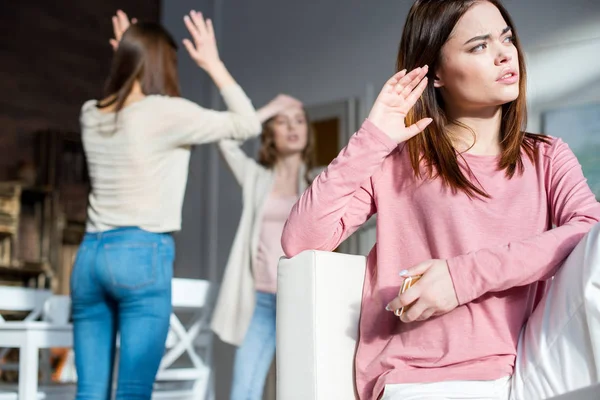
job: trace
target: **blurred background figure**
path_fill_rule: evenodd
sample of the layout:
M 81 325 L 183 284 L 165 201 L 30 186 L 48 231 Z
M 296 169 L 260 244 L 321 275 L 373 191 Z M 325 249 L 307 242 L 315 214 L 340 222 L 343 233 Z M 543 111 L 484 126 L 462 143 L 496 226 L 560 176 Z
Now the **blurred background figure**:
M 236 180 L 242 188 L 244 209 L 230 254 L 216 307 L 212 327 L 223 341 L 239 346 L 236 350 L 230 399 L 235 400 L 250 399 L 257 400 L 262 398 L 264 384 L 275 353 L 275 331 L 277 276 L 277 265 L 280 257 L 284 256 L 281 246 L 281 236 L 285 222 L 293 205 L 310 182 L 309 174 L 313 164 L 313 139 L 307 115 L 301 102 L 287 95 L 279 95 L 258 112 L 263 124 L 258 161 L 248 155 L 240 148 L 242 141 L 224 140 L 219 143 L 219 149 Z
M 170 34 L 159 24 L 139 22 L 130 26 L 127 16 L 121 11 L 113 20 L 116 37 L 110 42 L 116 50 L 104 99 L 85 102 L 81 113 L 82 134 L 91 182 L 87 229 L 73 269 L 71 282 L 74 329 L 74 347 L 78 379 L 77 400 L 110 398 L 116 339 L 119 333 L 120 349 L 116 395 L 117 400 L 151 399 L 154 380 L 164 351 L 171 313 L 171 282 L 175 249 L 171 233 L 180 230 L 181 210 L 188 172 L 190 146 L 228 138 L 245 139 L 260 130 L 260 123 L 251 102 L 233 79 L 219 58 L 212 23 L 194 10 L 184 20 L 192 39 L 183 40 L 185 47 L 198 66 L 207 72 L 221 92 L 229 108 L 228 113 L 208 110 L 180 97 L 177 70 L 176 44 Z

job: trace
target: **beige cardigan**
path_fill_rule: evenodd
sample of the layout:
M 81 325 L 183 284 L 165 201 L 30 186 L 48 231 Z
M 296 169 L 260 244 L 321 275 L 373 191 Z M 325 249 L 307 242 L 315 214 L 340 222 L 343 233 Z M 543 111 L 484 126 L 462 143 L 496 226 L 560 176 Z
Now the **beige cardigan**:
M 229 256 L 214 312 L 211 327 L 216 334 L 225 342 L 238 346 L 242 343 L 254 312 L 256 291 L 252 271 L 252 262 L 256 254 L 266 199 L 271 192 L 274 180 L 274 172 L 260 165 L 252 158 L 248 157 L 240 147 L 243 142 L 232 140 L 224 140 L 219 142 L 219 149 L 237 181 L 241 185 L 243 194 L 243 206 L 241 218 Z M 303 168 L 301 168 L 299 183 L 299 193 L 303 192 L 306 188 Z

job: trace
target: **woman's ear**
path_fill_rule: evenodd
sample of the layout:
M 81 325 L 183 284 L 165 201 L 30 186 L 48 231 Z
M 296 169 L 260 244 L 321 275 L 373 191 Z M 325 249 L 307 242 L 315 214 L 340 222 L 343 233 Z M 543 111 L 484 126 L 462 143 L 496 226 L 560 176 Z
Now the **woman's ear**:
M 434 76 L 434 87 L 436 88 L 440 88 L 444 86 L 444 81 L 442 77 L 442 75 L 439 70 L 436 70 Z

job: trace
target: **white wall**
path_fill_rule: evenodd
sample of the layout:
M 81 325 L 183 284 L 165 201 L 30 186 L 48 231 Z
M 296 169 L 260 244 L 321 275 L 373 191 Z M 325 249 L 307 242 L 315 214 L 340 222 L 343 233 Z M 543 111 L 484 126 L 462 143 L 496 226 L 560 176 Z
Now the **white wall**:
M 594 25 L 586 25 L 591 38 L 532 49 L 528 53 L 528 63 L 531 76 L 529 88 L 529 120 L 528 129 L 534 132 L 542 132 L 541 119 L 544 111 L 560 107 L 591 103 L 600 103 L 600 33 L 593 32 L 600 29 L 600 20 Z
M 223 56 L 240 82 L 259 104 L 281 91 L 288 91 L 310 104 L 318 103 L 349 96 L 365 96 L 366 85 L 371 82 L 377 89 L 393 71 L 397 49 L 405 16 L 412 1 L 378 0 L 375 7 L 367 7 L 366 2 L 358 0 L 297 2 L 273 0 L 245 1 L 224 0 L 223 15 Z M 600 2 L 593 0 L 573 0 L 568 2 L 559 0 L 511 0 L 505 2 L 514 19 L 530 61 L 531 83 L 545 94 L 551 89 L 556 97 L 564 93 L 571 93 L 583 80 L 587 83 L 600 80 Z M 554 62 L 536 62 L 549 55 Z M 561 79 L 546 79 L 557 75 Z
M 280 92 L 287 92 L 312 105 L 348 97 L 357 97 L 365 101 L 369 84 L 377 91 L 386 78 L 393 73 L 396 54 L 406 14 L 412 1 L 386 0 L 322 0 L 316 1 L 264 0 L 164 0 L 163 5 L 163 22 L 180 40 L 184 32 L 180 17 L 192 7 L 212 15 L 216 6 L 215 26 L 217 31 L 221 56 L 234 76 L 258 107 Z M 527 53 L 530 81 L 530 131 L 539 132 L 541 115 L 545 109 L 591 101 L 600 102 L 600 0 L 505 0 L 505 4 L 511 13 Z M 176 273 L 181 276 L 216 276 L 209 268 L 223 268 L 235 230 L 241 204 L 239 189 L 221 162 L 215 162 L 213 149 L 206 147 L 194 152 L 184 213 L 184 229 L 178 238 L 178 256 Z M 184 95 L 206 105 L 213 104 L 211 86 L 182 54 L 180 72 Z M 217 399 L 227 399 L 232 348 L 219 344 L 217 348 Z M 217 196 L 211 195 L 210 187 L 217 188 Z

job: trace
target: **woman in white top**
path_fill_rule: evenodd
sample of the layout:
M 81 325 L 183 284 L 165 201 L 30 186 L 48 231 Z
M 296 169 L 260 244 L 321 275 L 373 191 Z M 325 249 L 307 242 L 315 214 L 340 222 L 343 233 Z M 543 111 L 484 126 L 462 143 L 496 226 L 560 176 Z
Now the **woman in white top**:
M 239 346 L 235 358 L 231 400 L 248 400 L 261 399 L 265 380 L 275 352 L 275 300 L 278 260 L 284 254 L 281 245 L 281 236 L 285 222 L 292 207 L 309 182 L 308 173 L 312 166 L 312 140 L 306 114 L 301 102 L 288 96 L 280 95 L 259 111 L 260 119 L 264 121 L 258 162 L 248 157 L 240 147 L 242 141 L 226 140 L 219 142 L 219 149 L 243 191 L 243 211 L 239 227 L 231 250 L 213 320 L 213 330 L 226 342 Z
M 171 283 L 174 254 L 174 244 L 170 233 L 180 229 L 182 204 L 186 185 L 191 145 L 228 138 L 245 139 L 260 131 L 260 121 L 250 101 L 228 72 L 219 57 L 211 22 L 193 11 L 183 19 L 193 39 L 183 41 L 192 59 L 209 74 L 219 89 L 229 109 L 226 113 L 207 110 L 179 96 L 176 44 L 165 29 L 154 23 L 137 23 L 130 26 L 127 16 L 120 11 L 113 21 L 116 36 L 112 43 L 116 50 L 104 97 L 101 101 L 92 100 L 85 103 L 81 113 L 82 136 L 92 187 L 89 199 L 87 230 L 76 259 L 71 281 L 74 329 L 74 345 L 78 378 L 77 400 L 110 399 L 116 337 L 120 333 L 120 350 L 116 400 L 147 400 L 151 398 L 153 383 L 164 351 L 171 310 Z

